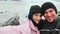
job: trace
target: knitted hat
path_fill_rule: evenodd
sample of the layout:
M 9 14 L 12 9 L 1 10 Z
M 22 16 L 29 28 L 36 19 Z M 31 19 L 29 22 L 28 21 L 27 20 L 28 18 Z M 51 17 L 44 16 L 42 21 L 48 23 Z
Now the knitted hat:
M 31 6 L 28 17 L 31 21 L 32 19 L 32 15 L 36 13 L 41 13 L 41 9 L 39 5 L 33 5 L 35 6 Z
M 42 14 L 43 15 L 44 15 L 45 11 L 50 8 L 54 9 L 57 15 L 57 9 L 54 4 L 50 2 L 47 2 L 43 4 L 41 8 Z

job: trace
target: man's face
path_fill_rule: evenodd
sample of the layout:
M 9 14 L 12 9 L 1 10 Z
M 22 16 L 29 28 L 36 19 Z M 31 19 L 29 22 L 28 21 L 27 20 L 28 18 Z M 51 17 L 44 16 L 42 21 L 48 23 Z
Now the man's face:
M 53 22 L 56 17 L 56 13 L 54 9 L 50 8 L 46 10 L 44 14 L 45 18 L 48 22 Z
M 35 15 L 34 13 L 32 17 L 34 21 L 38 24 L 41 19 L 41 14 L 39 13 L 35 13 Z

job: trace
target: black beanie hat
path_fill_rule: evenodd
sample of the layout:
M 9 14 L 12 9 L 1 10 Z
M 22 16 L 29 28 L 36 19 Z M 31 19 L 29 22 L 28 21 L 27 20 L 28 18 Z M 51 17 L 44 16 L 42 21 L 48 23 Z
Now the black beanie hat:
M 41 9 L 39 5 L 33 5 L 35 6 L 31 6 L 28 17 L 31 21 L 32 19 L 32 15 L 36 13 L 41 13 Z
M 47 2 L 43 4 L 41 8 L 42 14 L 43 16 L 45 12 L 45 10 L 46 10 L 50 8 L 54 9 L 57 15 L 57 9 L 54 4 L 50 2 Z

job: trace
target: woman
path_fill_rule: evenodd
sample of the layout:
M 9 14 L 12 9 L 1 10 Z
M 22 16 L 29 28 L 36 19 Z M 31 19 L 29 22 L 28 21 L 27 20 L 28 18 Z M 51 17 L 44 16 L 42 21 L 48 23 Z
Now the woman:
M 31 6 L 30 11 L 28 17 L 29 18 L 23 21 L 25 23 L 18 26 L 8 26 L 0 28 L 0 34 L 40 34 L 39 29 L 38 31 L 39 24 L 41 21 L 41 15 L 42 17 L 40 7 L 37 5 L 33 5 L 35 6 Z

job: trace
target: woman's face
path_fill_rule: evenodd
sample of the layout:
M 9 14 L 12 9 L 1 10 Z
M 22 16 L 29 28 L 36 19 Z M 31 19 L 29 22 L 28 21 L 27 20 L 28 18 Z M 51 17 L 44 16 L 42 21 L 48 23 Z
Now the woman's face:
M 35 13 L 34 15 L 33 13 L 32 19 L 38 24 L 40 22 L 41 18 L 41 14 L 39 13 Z

